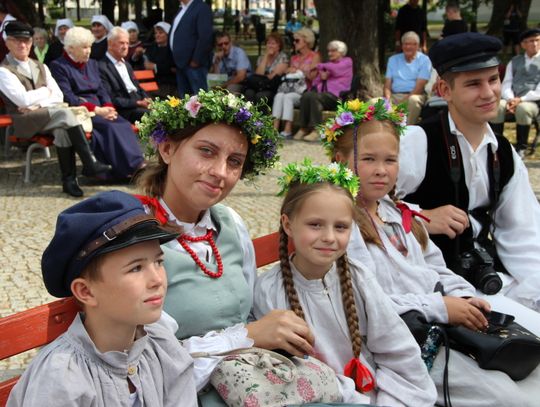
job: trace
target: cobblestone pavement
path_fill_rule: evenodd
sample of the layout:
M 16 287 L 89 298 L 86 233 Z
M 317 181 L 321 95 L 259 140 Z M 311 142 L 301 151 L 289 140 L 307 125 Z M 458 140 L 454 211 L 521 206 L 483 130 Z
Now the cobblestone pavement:
M 24 310 L 54 300 L 47 293 L 42 282 L 40 268 L 41 254 L 52 236 L 57 214 L 62 210 L 75 203 L 78 199 L 69 197 L 60 190 L 58 165 L 55 159 L 47 160 L 39 158 L 37 152 L 33 161 L 32 172 L 32 183 L 24 185 L 21 174 L 23 157 L 18 150 L 12 149 L 10 158 L 0 160 L 0 317 Z M 279 208 L 281 199 L 275 196 L 278 190 L 276 180 L 279 173 L 276 169 L 259 179 L 255 185 L 239 182 L 225 203 L 234 208 L 244 219 L 252 237 L 257 237 L 277 230 Z M 282 156 L 282 163 L 286 164 L 293 161 L 300 161 L 306 156 L 312 157 L 315 163 L 326 163 L 326 158 L 317 143 L 286 141 Z M 0 363 L 0 380 L 19 373 L 34 352 L 32 351 Z M 132 185 L 93 185 L 82 179 L 81 184 L 87 196 L 110 189 L 118 189 L 130 192 L 136 192 Z M 527 162 L 530 179 L 537 197 L 540 197 L 540 162 Z

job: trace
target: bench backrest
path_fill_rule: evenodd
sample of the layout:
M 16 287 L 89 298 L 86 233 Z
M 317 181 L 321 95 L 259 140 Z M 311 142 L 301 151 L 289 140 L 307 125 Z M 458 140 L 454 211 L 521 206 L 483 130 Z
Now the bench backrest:
M 65 331 L 70 325 L 79 309 L 73 298 L 62 299 L 11 315 L 0 319 L 0 360 L 2 360 L 21 353 L 50 343 Z M 278 232 L 253 239 L 255 250 L 257 267 L 262 267 L 278 260 Z M 11 390 L 19 378 L 13 378 L 0 383 L 0 407 L 4 407 Z
M 157 83 L 155 79 L 155 75 L 153 70 L 135 70 L 134 75 L 142 89 L 146 92 L 150 92 L 157 91 L 159 88 Z

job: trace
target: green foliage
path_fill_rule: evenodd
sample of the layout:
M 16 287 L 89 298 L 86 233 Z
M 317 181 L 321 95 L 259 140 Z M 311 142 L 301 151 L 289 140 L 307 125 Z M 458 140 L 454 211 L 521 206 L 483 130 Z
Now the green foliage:
M 182 99 L 170 96 L 165 100 L 156 99 L 150 105 L 149 112 L 145 114 L 137 124 L 141 144 L 145 146 L 147 155 L 152 157 L 155 153 L 157 145 L 167 140 L 168 135 L 180 129 L 210 123 L 223 123 L 239 127 L 247 138 L 248 142 L 248 153 L 245 177 L 249 179 L 264 173 L 268 168 L 272 168 L 279 159 L 278 149 L 282 144 L 282 138 L 274 128 L 272 116 L 265 114 L 265 109 L 269 108 L 262 101 L 255 105 L 248 101 L 244 100 L 243 96 L 236 96 L 224 90 L 213 90 L 207 91 L 201 90 L 197 95 L 191 96 L 187 95 Z
M 311 184 L 327 182 L 341 187 L 345 189 L 350 193 L 352 197 L 356 197 L 359 189 L 359 181 L 358 177 L 354 175 L 352 171 L 343 164 L 335 162 L 327 165 L 313 165 L 310 159 L 306 158 L 302 163 L 289 163 L 283 170 L 284 175 L 278 178 L 278 184 L 281 188 L 277 196 L 283 196 L 294 184 Z

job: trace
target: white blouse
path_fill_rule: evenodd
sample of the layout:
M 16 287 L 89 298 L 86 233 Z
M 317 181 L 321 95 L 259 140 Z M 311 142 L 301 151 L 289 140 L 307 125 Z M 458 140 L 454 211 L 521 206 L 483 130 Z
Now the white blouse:
M 361 361 L 375 374 L 377 390 L 367 394 L 370 398 L 370 403 L 389 406 L 433 406 L 436 398 L 435 388 L 421 359 L 419 349 L 405 324 L 392 308 L 391 302 L 381 289 L 373 275 L 357 262 L 350 261 L 353 287 L 359 322 L 360 332 L 363 338 Z M 315 350 L 318 356 L 340 374 L 353 355 L 350 338 L 343 305 L 339 278 L 335 266 L 328 272 L 322 280 L 306 280 L 294 267 L 291 262 L 294 283 L 308 324 L 315 335 Z M 286 309 L 290 307 L 284 288 L 283 279 L 278 264 L 270 270 L 260 275 L 256 282 L 254 298 L 254 316 L 259 317 L 274 309 Z M 343 397 L 348 397 L 351 393 L 346 393 Z

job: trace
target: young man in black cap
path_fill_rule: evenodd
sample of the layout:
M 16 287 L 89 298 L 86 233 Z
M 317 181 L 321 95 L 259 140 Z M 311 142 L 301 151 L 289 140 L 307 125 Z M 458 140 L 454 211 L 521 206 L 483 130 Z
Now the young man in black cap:
M 539 107 L 540 99 L 540 29 L 529 29 L 521 34 L 520 43 L 525 52 L 512 58 L 507 66 L 502 87 L 502 96 L 497 117 L 493 122 L 492 127 L 496 133 L 502 135 L 503 131 L 505 116 L 507 112 L 515 114 L 516 124 L 516 151 L 523 157 L 528 144 L 528 137 L 531 124 L 538 119 L 540 111 Z
M 77 182 L 76 174 L 75 151 L 79 156 L 83 164 L 83 175 L 92 176 L 108 172 L 112 167 L 97 161 L 90 147 L 83 129 L 73 112 L 69 109 L 62 106 L 64 96 L 47 67 L 36 60 L 29 58 L 32 42 L 33 29 L 28 25 L 19 21 L 9 22 L 5 29 L 7 37 L 6 42 L 9 52 L 0 64 L 0 95 L 4 102 L 7 112 L 13 118 L 13 131 L 19 137 L 30 138 L 37 133 L 53 133 L 62 176 L 63 191 L 72 196 L 79 197 L 84 195 Z
M 462 33 L 443 39 L 432 47 L 429 56 L 440 77 L 439 92 L 448 103 L 448 110 L 415 126 L 409 128 L 401 143 L 398 193 L 405 201 L 417 203 L 432 222 L 426 224 L 432 239 L 441 249 L 449 267 L 460 274 L 479 280 L 474 284 L 483 291 L 492 293 L 498 291 L 502 283 L 502 293 L 536 311 L 540 310 L 540 208 L 530 185 L 526 167 L 508 141 L 503 137 L 494 134 L 488 123 L 496 116 L 501 92 L 497 54 L 503 46 L 498 39 L 477 33 Z M 495 261 L 494 267 L 490 266 L 480 247 L 487 247 Z M 498 296 L 503 301 L 509 301 L 506 297 Z M 495 296 L 489 301 L 496 305 Z
M 58 218 L 55 233 L 43 255 L 41 263 L 44 283 L 49 293 L 56 297 L 74 296 L 82 308 L 66 332 L 42 350 L 32 362 L 11 392 L 7 405 L 11 407 L 22 406 L 98 405 L 103 406 L 178 406 L 195 407 L 197 402 L 192 359 L 174 336 L 174 332 L 178 327 L 173 319 L 162 312 L 167 282 L 160 245 L 177 237 L 179 231 L 164 228 L 153 216 L 147 214 L 138 199 L 121 191 L 110 191 L 96 195 L 61 212 Z

